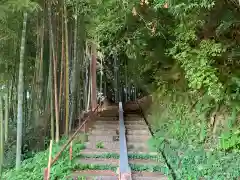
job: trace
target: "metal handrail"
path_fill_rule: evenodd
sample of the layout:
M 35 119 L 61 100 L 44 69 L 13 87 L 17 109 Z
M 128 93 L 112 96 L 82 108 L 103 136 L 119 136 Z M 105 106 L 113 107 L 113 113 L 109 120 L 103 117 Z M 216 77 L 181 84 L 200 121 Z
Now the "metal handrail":
M 122 102 L 119 102 L 119 132 L 120 150 L 120 166 L 119 171 L 120 169 L 119 176 L 120 174 L 120 179 L 124 179 L 131 180 L 131 170 L 128 161 L 127 143 L 126 142 L 126 131 L 124 123 L 123 110 Z
M 76 136 L 85 125 L 88 121 L 90 119 L 90 115 L 88 115 L 85 120 L 78 128 L 75 132 L 63 146 L 59 152 L 51 162 L 50 165 L 50 167 L 56 162 L 63 152 L 68 146 L 75 138 Z M 46 175 L 48 173 L 49 169 L 47 168 L 45 168 L 44 173 L 44 180 L 47 180 Z M 99 103 L 95 109 L 94 109 L 93 113 L 95 113 L 101 105 Z

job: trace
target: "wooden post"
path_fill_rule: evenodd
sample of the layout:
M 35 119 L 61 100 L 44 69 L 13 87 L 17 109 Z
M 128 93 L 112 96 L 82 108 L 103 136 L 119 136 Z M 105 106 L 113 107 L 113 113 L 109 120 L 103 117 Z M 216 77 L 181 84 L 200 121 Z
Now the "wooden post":
M 50 175 L 51 163 L 52 157 L 51 159 L 52 153 L 52 146 L 53 142 L 54 141 L 50 140 L 49 155 L 48 164 L 48 166 L 49 167 L 45 168 L 44 173 L 44 180 L 49 180 L 50 179 Z
M 91 96 L 91 110 L 95 109 L 97 106 L 97 99 L 96 94 L 97 96 L 96 85 L 96 71 L 97 55 L 97 49 L 95 44 L 93 42 L 92 44 L 92 61 L 91 66 L 92 80 L 92 84 L 91 89 L 92 87 L 91 93 L 92 91 Z
M 71 162 L 72 160 L 72 154 L 73 146 L 73 142 L 71 142 L 70 145 L 69 153 L 70 159 Z
M 167 10 L 168 6 L 168 3 L 165 3 L 164 5 L 164 9 L 165 7 Z
M 86 132 L 86 124 L 84 124 L 84 135 Z

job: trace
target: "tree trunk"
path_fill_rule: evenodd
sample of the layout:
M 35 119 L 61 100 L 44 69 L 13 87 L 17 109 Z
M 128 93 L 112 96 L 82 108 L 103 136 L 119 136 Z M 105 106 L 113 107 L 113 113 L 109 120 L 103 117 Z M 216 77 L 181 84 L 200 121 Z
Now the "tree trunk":
M 25 46 L 27 22 L 27 14 L 25 11 L 24 15 L 23 24 L 22 35 L 21 44 L 20 57 L 19 72 L 18 91 L 18 100 L 17 119 L 17 138 L 16 157 L 16 168 L 17 170 L 20 168 L 21 162 L 21 158 L 22 140 L 22 132 L 23 114 L 23 100 L 24 82 L 23 72 L 24 70 L 24 58 Z
M 53 141 L 54 137 L 54 117 L 53 102 L 53 93 L 52 88 L 53 90 L 52 79 L 52 54 L 50 50 L 49 59 L 49 69 L 48 84 L 47 95 L 46 108 L 48 108 L 48 104 L 50 103 L 50 108 L 51 114 L 50 112 L 51 116 L 51 138 Z M 44 110 L 47 111 L 47 109 Z
M 76 94 L 76 74 L 77 58 L 77 35 L 78 27 L 77 29 L 78 23 L 77 24 L 78 20 L 77 12 L 78 10 L 76 6 L 75 22 L 74 35 L 74 54 L 73 63 L 72 70 L 73 68 L 72 75 L 72 97 L 71 95 L 72 99 L 72 102 L 70 119 L 69 128 L 69 132 L 70 132 L 73 124 L 73 120 L 74 122 L 76 115 L 75 117 L 76 113 L 76 97 L 77 99 Z
M 54 71 L 53 73 L 54 77 L 54 92 L 55 108 L 55 112 L 56 128 L 56 142 L 59 142 L 59 111 L 58 98 L 57 81 L 57 63 L 55 50 L 54 43 L 53 31 L 51 17 L 51 6 L 49 2 L 48 7 L 48 13 L 50 33 L 51 52 L 52 52 L 53 67 Z
M 0 96 L 0 179 L 2 175 L 2 172 L 3 160 L 4 150 L 4 146 L 3 148 L 4 144 L 4 140 L 3 135 L 4 137 L 3 128 L 3 108 L 2 103 L 2 99 Z
M 91 92 L 91 106 L 92 110 L 96 108 L 97 104 L 97 100 L 96 96 L 97 94 L 96 87 L 97 89 L 96 84 L 96 68 L 97 54 L 96 45 L 94 44 L 92 44 L 92 56 L 91 71 L 91 83 L 92 81 L 91 89 L 92 87 Z
M 9 116 L 9 112 L 8 97 L 8 92 L 5 96 L 5 124 L 4 122 L 5 128 L 4 127 L 5 133 L 5 137 L 4 135 L 5 138 L 5 142 L 9 141 L 8 140 L 8 126 Z
M 65 83 L 66 83 L 65 87 L 66 89 L 65 96 L 66 100 L 65 104 L 66 103 L 65 120 L 66 124 L 65 122 L 65 134 L 68 135 L 69 125 L 69 49 L 68 44 L 69 46 L 68 39 L 68 29 L 67 16 L 67 12 L 66 5 L 64 2 L 64 9 L 65 25 L 65 34 L 66 42 L 65 40 L 66 49 L 65 47 L 66 51 L 66 58 L 65 75 L 65 80 L 66 78 Z

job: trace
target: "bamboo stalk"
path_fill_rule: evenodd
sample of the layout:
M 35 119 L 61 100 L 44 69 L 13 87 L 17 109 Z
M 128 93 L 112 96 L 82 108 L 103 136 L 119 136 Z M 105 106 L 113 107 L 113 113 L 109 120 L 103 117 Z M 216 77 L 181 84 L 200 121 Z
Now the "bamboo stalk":
M 2 175 L 2 171 L 3 159 L 4 149 L 3 150 L 4 146 L 3 148 L 4 144 L 4 140 L 3 135 L 4 137 L 3 128 L 3 108 L 2 103 L 2 99 L 0 96 L 0 178 Z
M 55 113 L 56 129 L 56 142 L 59 142 L 59 111 L 58 98 L 57 81 L 57 63 L 55 50 L 54 43 L 53 30 L 52 25 L 51 14 L 51 7 L 49 2 L 48 7 L 48 16 L 49 20 L 50 34 L 51 47 L 52 53 L 53 66 L 54 72 L 53 71 L 54 79 L 54 92 L 55 108 Z
M 68 33 L 67 12 L 66 4 L 64 2 L 64 12 L 65 22 L 64 20 L 65 24 L 65 34 L 66 42 L 65 40 L 66 52 L 66 58 L 65 75 L 65 80 L 66 78 L 65 83 L 66 83 L 65 88 L 66 93 L 65 94 L 66 102 L 64 103 L 66 103 L 65 120 L 66 124 L 65 122 L 65 134 L 68 135 L 69 125 L 69 55 L 68 38 Z
M 20 56 L 19 73 L 18 90 L 18 94 L 17 119 L 17 139 L 16 158 L 16 169 L 19 169 L 21 164 L 22 142 L 22 136 L 23 110 L 23 100 L 24 82 L 24 78 L 23 74 L 24 70 L 24 57 L 25 45 L 26 37 L 27 23 L 27 19 L 28 15 L 26 11 L 24 14 L 23 23 L 22 35 L 21 44 Z
M 46 176 L 47 180 L 51 179 L 50 178 L 51 164 L 52 158 L 52 150 L 53 140 L 50 140 L 49 153 L 48 163 L 47 174 L 47 178 Z

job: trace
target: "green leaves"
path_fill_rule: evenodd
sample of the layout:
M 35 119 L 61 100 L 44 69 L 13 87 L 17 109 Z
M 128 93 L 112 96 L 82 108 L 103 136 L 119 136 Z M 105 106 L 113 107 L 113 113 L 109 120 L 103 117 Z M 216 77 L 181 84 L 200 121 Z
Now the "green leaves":
M 7 11 L 18 12 L 23 12 L 28 11 L 32 12 L 37 10 L 40 9 L 40 6 L 36 3 L 31 0 L 9 0 L 2 6 L 5 6 L 5 8 Z
M 11 169 L 7 171 L 5 171 L 3 175 L 3 179 L 10 180 L 26 179 L 30 179 L 35 180 L 42 179 L 43 175 L 43 169 L 47 167 L 48 161 L 48 154 L 49 154 L 48 150 L 45 151 L 37 153 L 34 157 L 23 161 L 21 170 L 19 171 L 14 170 L 16 169 Z M 69 159 L 69 153 L 68 149 L 63 152 L 63 153 L 55 165 L 52 166 L 51 171 L 51 178 L 62 178 L 66 176 L 70 171 L 73 167 Z M 82 144 L 77 144 L 77 143 L 73 145 L 73 158 L 75 158 L 84 147 L 84 145 Z M 55 144 L 54 143 L 53 149 L 53 153 L 52 151 L 53 156 L 57 154 L 61 149 L 61 145 L 63 145 L 66 141 L 67 140 L 62 140 L 59 145 Z

